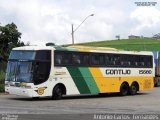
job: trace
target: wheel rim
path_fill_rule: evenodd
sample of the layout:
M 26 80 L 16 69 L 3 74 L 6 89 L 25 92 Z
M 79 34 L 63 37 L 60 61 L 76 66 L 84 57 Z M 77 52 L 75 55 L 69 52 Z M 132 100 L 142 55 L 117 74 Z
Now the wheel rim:
M 131 90 L 132 94 L 136 94 L 137 93 L 137 89 L 136 85 L 132 85 L 131 88 Z

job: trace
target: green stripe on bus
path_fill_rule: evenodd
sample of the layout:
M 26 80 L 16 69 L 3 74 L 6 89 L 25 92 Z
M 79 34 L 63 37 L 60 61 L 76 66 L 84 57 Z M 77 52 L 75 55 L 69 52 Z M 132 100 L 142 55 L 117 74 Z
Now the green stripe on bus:
M 64 51 L 68 51 L 67 48 L 62 47 L 58 46 L 53 47 L 57 50 Z
M 67 68 L 69 72 L 77 87 L 80 93 L 80 94 L 84 94 L 91 93 L 84 79 L 85 78 L 83 78 L 81 73 L 77 67 L 67 67 Z
M 83 77 L 87 84 L 87 85 L 89 88 L 92 94 L 99 93 L 99 90 L 97 85 L 95 81 L 88 68 L 84 67 L 86 68 L 82 67 L 84 68 L 80 67 L 79 69 Z
M 57 50 L 62 51 L 79 51 L 75 48 L 68 48 L 57 46 L 53 47 Z

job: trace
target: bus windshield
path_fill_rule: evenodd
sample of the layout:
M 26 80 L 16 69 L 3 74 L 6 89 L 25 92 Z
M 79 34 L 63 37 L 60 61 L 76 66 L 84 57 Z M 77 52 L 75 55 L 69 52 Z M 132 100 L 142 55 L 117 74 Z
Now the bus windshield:
M 7 66 L 6 77 L 6 81 L 22 82 L 38 84 L 45 82 L 48 78 L 50 73 L 51 61 L 51 51 L 47 50 L 41 50 L 37 51 L 29 50 L 13 50 L 10 55 L 9 58 Z
M 7 70 L 6 79 L 8 81 L 23 82 L 27 82 L 28 83 L 32 82 L 32 62 L 22 61 L 9 61 L 7 66 Z
M 36 52 L 34 51 L 30 51 L 18 50 L 15 50 L 11 51 L 9 58 L 9 59 L 13 59 L 24 60 L 34 60 L 35 58 Z
M 10 54 L 9 59 L 7 66 L 6 80 L 9 81 L 21 82 L 25 82 L 29 83 L 32 82 L 32 63 L 34 63 L 30 61 L 33 61 L 35 58 L 36 53 L 35 51 L 31 51 L 17 50 L 12 50 Z

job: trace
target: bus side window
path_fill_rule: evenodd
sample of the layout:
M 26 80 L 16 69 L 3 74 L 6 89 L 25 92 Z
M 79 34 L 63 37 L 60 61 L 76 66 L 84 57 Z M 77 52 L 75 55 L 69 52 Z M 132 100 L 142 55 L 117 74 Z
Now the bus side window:
M 57 54 L 56 56 L 55 54 L 55 64 L 57 65 L 61 65 L 62 63 L 62 55 L 61 54 Z
M 106 57 L 106 61 L 108 61 L 107 65 L 108 64 L 110 66 L 119 66 L 120 64 L 120 56 L 118 55 L 111 54 L 113 55 L 107 55 Z
M 136 56 L 135 54 L 134 59 L 134 67 L 137 67 L 135 68 L 140 67 L 139 60 L 139 56 Z
M 140 56 L 140 60 L 139 63 L 140 61 L 140 66 L 143 67 L 145 66 L 144 61 L 145 61 L 145 57 L 144 56 Z
M 89 55 L 88 54 L 84 55 L 86 54 L 82 55 L 82 65 L 87 66 L 89 65 Z
M 97 55 L 92 55 L 91 57 L 91 61 L 92 65 L 98 65 L 99 64 L 98 57 Z
M 115 66 L 120 66 L 120 55 L 113 55 L 113 61 Z
M 121 60 L 120 65 L 124 67 L 130 67 L 132 64 L 132 56 L 128 55 L 124 55 L 126 54 L 122 55 L 121 56 Z
M 71 53 L 67 53 L 63 52 L 64 53 L 60 52 L 55 52 L 55 59 L 54 57 L 55 61 L 55 63 L 54 61 L 55 65 L 62 66 L 67 65 L 71 65 L 72 60 L 71 55 Z
M 152 57 L 150 56 L 146 56 L 144 62 L 145 60 L 144 65 L 145 63 L 145 67 L 152 67 Z
M 115 61 L 113 59 L 113 55 L 109 54 L 106 54 L 105 57 L 105 61 L 107 66 L 110 66 L 115 65 Z
M 105 64 L 104 59 L 104 55 L 98 54 L 92 54 L 91 57 L 91 64 L 94 65 L 100 65 L 104 66 Z
M 72 56 L 73 64 L 81 64 L 81 56 L 78 54 L 73 54 Z
M 62 64 L 65 65 L 71 65 L 72 61 L 72 54 L 70 53 L 64 53 L 62 59 Z

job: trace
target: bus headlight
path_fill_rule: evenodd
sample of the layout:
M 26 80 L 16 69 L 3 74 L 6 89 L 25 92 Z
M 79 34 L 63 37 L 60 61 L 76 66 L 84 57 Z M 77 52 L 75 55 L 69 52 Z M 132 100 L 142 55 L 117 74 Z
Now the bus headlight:
M 28 89 L 32 89 L 32 87 L 28 85 L 27 86 L 23 86 Z
M 5 87 L 9 87 L 9 84 L 5 84 Z
M 5 87 L 9 87 L 9 85 L 10 87 L 9 82 L 5 82 Z
M 32 87 L 33 86 L 26 84 L 28 83 L 22 83 L 24 82 L 20 83 L 20 86 L 23 88 L 31 89 Z

